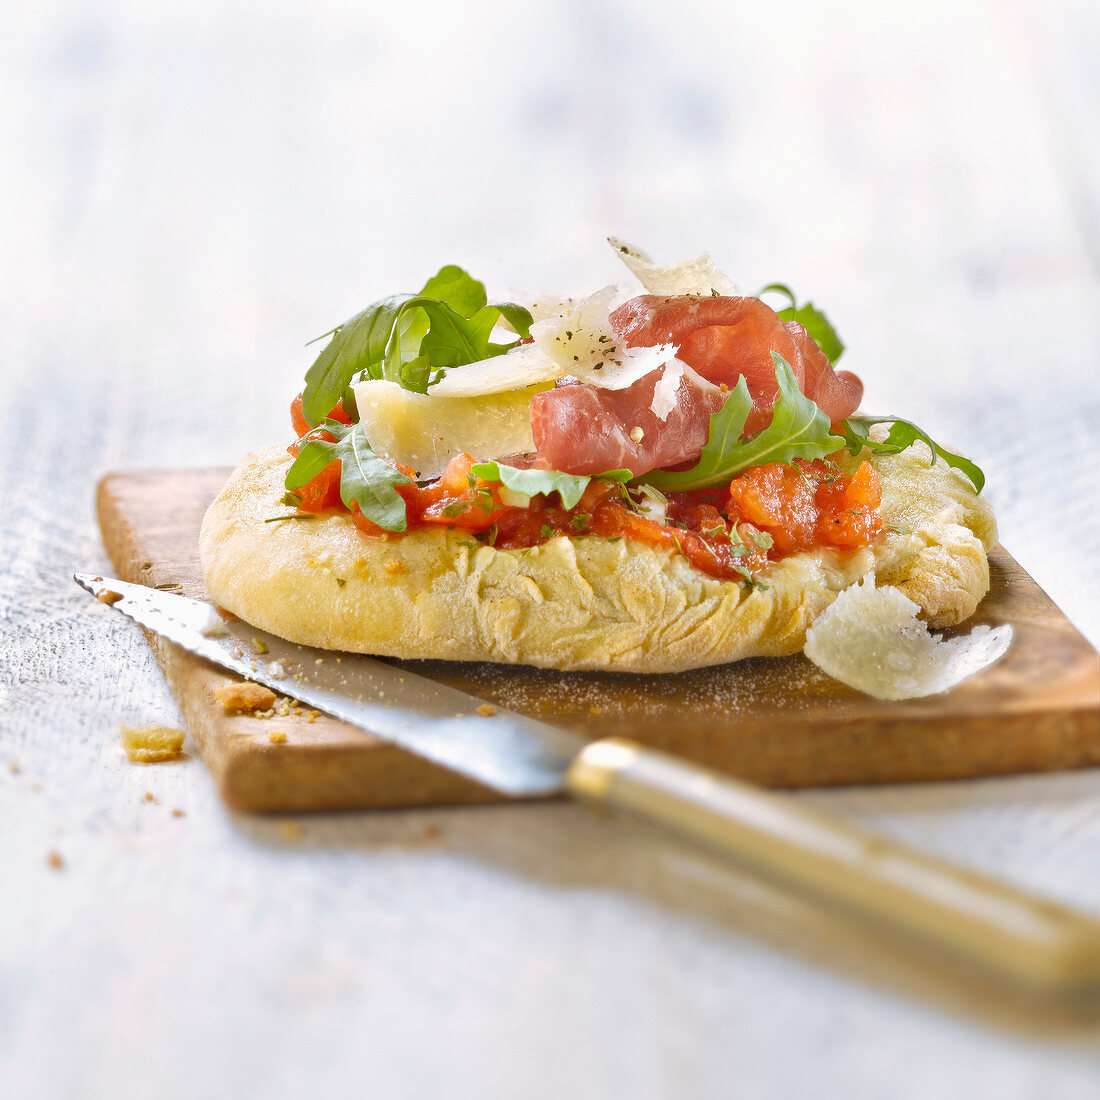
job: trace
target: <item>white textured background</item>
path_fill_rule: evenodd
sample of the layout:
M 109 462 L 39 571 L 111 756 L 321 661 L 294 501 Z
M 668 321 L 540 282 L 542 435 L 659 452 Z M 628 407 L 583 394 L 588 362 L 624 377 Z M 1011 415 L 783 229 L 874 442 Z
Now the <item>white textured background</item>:
M 198 759 L 147 770 L 126 765 L 115 746 L 119 716 L 177 723 L 174 707 L 137 631 L 115 631 L 67 578 L 74 568 L 105 568 L 90 505 L 96 476 L 113 468 L 231 464 L 248 448 L 287 436 L 285 407 L 312 355 L 302 344 L 382 294 L 414 288 L 443 262 L 462 262 L 496 290 L 590 290 L 618 274 L 601 238 L 612 231 L 669 260 L 706 248 L 747 289 L 779 278 L 827 309 L 850 347 L 844 364 L 865 378 L 867 409 L 905 413 L 985 465 L 1005 544 L 1095 642 L 1100 641 L 1098 450 L 1100 446 L 1100 14 L 1087 0 L 821 4 L 513 3 L 47 3 L 0 7 L 0 362 L 4 497 L 0 581 L 0 1074 L 3 1094 L 25 1097 L 477 1096 L 1090 1098 L 1100 1094 L 1100 1030 L 1052 1020 L 980 994 L 920 959 L 892 955 L 811 909 L 634 827 L 564 805 L 303 818 L 296 838 L 280 822 L 227 815 Z M 798 796 L 1100 913 L 1100 785 L 1094 772 L 961 784 L 806 793 Z

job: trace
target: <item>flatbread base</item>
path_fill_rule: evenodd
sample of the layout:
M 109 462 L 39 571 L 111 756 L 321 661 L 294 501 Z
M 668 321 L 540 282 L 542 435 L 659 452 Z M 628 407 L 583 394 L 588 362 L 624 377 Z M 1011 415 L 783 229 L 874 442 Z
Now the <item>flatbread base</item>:
M 874 548 L 848 552 L 821 550 L 799 554 L 773 564 L 760 578 L 767 587 L 751 589 L 704 575 L 679 554 L 622 539 L 556 537 L 530 550 L 499 549 L 475 543 L 468 532 L 422 528 L 401 536 L 367 537 L 343 513 L 265 523 L 290 511 L 281 502 L 290 456 L 279 447 L 248 455 L 208 510 L 201 528 L 200 547 L 206 586 L 216 603 L 258 627 L 292 641 L 316 647 L 397 657 L 518 663 L 561 670 L 603 669 L 644 673 L 674 672 L 756 656 L 788 655 L 803 649 L 807 628 L 838 593 L 873 569 L 878 585 L 893 584 L 919 605 L 931 627 L 951 626 L 970 616 L 989 587 L 987 552 L 997 538 L 992 511 L 964 477 L 916 447 L 896 456 L 870 458 L 882 478 L 885 537 Z

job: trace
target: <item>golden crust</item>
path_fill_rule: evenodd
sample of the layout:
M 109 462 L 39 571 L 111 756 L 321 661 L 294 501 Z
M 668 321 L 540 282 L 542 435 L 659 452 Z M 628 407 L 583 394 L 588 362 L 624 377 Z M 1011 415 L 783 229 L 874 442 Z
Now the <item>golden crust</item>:
M 254 625 L 293 641 L 319 647 L 398 657 L 496 661 L 560 669 L 602 669 L 648 673 L 678 671 L 755 656 L 785 655 L 802 650 L 807 628 L 841 590 L 873 569 L 879 584 L 895 584 L 920 606 L 931 626 L 951 626 L 970 615 L 989 586 L 986 552 L 997 537 L 992 512 L 963 477 L 914 448 L 898 456 L 873 458 L 883 483 L 883 519 L 891 529 L 878 547 L 845 554 L 823 550 L 796 555 L 773 564 L 762 578 L 768 588 L 751 590 L 703 575 L 681 556 L 626 540 L 557 537 L 529 551 L 503 550 L 477 544 L 459 530 L 419 529 L 400 537 L 366 537 L 342 514 L 267 524 L 264 520 L 283 513 L 283 483 L 290 456 L 275 448 L 247 456 L 205 515 L 200 538 L 205 582 L 215 602 Z

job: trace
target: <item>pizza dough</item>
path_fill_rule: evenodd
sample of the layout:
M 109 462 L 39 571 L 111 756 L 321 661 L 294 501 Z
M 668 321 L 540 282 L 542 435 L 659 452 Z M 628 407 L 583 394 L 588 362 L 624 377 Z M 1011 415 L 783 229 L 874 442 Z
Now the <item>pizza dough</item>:
M 921 608 L 922 617 L 933 627 L 952 626 L 971 615 L 990 584 L 986 552 L 997 539 L 992 511 L 965 477 L 941 463 L 931 464 L 929 452 L 919 445 L 896 456 L 868 458 L 881 474 L 885 538 L 873 548 L 849 552 L 817 549 L 778 561 L 759 577 L 768 587 L 752 590 L 699 573 L 682 555 L 624 540 L 558 537 L 530 550 L 497 549 L 475 543 L 467 531 L 419 528 L 403 536 L 366 537 L 342 514 L 265 523 L 289 511 L 281 502 L 290 455 L 277 447 L 248 456 L 207 511 L 199 538 L 206 586 L 216 603 L 256 626 L 290 640 L 317 647 L 404 658 L 433 658 L 518 663 L 563 670 L 592 669 L 653 673 L 678 671 L 755 656 L 781 656 L 802 650 L 810 623 L 841 591 L 873 569 L 878 585 L 895 585 Z

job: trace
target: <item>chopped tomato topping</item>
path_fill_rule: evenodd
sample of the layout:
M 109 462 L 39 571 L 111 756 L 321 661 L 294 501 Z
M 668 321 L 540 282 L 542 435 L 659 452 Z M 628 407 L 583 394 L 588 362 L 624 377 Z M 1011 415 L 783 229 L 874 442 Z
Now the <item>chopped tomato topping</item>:
M 575 508 L 565 509 L 556 494 L 535 496 L 527 507 L 514 507 L 501 500 L 501 485 L 473 476 L 474 459 L 464 453 L 453 459 L 438 480 L 420 486 L 413 480 L 396 488 L 406 503 L 407 529 L 438 525 L 470 532 L 476 539 L 501 548 L 529 548 L 558 535 L 623 538 L 680 552 L 701 571 L 717 578 L 750 580 L 772 561 L 814 547 L 852 548 L 868 545 L 881 534 L 881 486 L 875 469 L 866 461 L 848 478 L 834 465 L 820 460 L 753 467 L 734 479 L 729 488 L 669 494 L 662 521 L 645 514 L 617 480 L 593 478 Z M 345 508 L 340 495 L 340 461 L 335 460 L 295 493 L 301 498 L 300 510 L 306 512 Z M 362 514 L 354 501 L 350 510 L 353 522 L 366 535 L 388 533 Z M 292 405 L 292 419 L 301 436 L 310 430 L 301 414 L 301 394 Z M 339 404 L 330 418 L 349 423 Z M 416 476 L 410 468 L 397 467 L 411 479 Z M 297 455 L 301 440 L 287 449 Z
M 728 512 L 737 514 L 771 536 L 777 554 L 787 554 L 822 546 L 849 548 L 866 545 L 881 533 L 882 525 L 878 510 L 881 500 L 881 488 L 877 473 L 869 463 L 863 462 L 850 479 L 819 460 L 812 462 L 799 461 L 794 465 L 776 463 L 750 468 L 731 483 Z
M 300 392 L 294 399 L 291 405 L 291 420 L 299 439 L 311 429 L 304 416 L 302 408 L 302 396 Z M 336 405 L 328 415 L 328 419 L 333 419 L 345 424 L 351 424 L 351 420 L 344 411 L 341 400 Z

